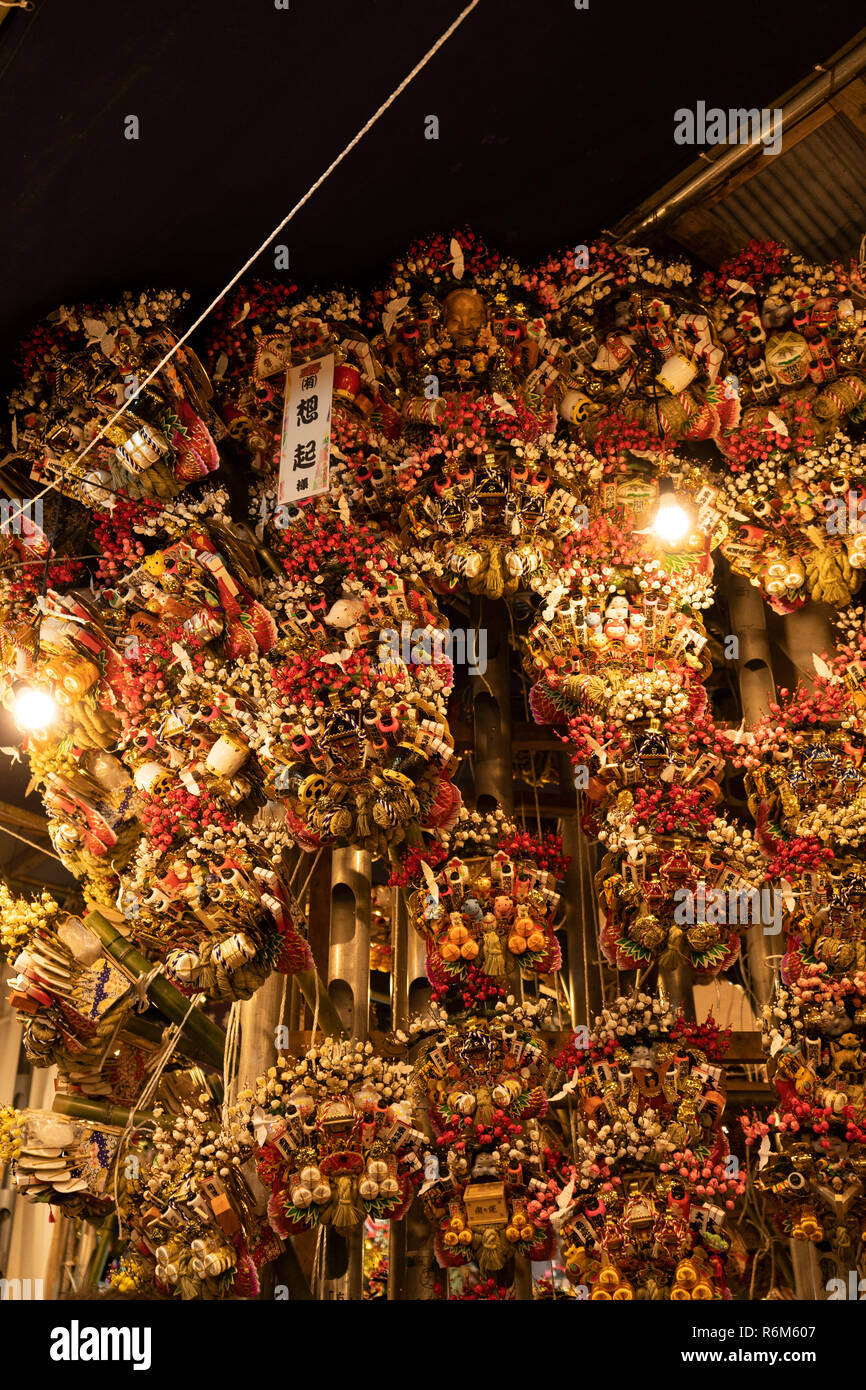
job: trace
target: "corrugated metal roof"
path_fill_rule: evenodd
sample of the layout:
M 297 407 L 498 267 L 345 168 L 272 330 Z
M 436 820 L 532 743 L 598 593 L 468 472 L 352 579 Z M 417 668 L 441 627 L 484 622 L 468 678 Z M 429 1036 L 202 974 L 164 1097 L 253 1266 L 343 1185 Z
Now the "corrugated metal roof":
M 744 243 L 753 238 L 775 238 L 819 262 L 857 254 L 862 234 L 866 233 L 866 140 L 844 116 L 837 114 L 778 158 L 766 161 L 768 166 L 713 205 L 714 215 Z

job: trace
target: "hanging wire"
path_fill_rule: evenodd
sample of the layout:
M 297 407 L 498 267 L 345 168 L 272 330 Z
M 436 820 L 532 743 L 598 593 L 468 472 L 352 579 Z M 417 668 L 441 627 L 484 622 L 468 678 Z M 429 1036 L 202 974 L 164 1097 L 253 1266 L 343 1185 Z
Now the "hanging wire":
M 123 1226 L 119 1205 L 118 1186 L 119 1172 L 122 1153 L 134 1127 L 135 1115 L 147 1105 L 155 1094 L 163 1072 L 171 1057 L 187 1021 L 202 996 L 193 994 L 188 1010 L 181 1021 L 166 1030 L 162 1056 L 150 1078 L 145 1081 L 135 1103 L 131 1109 L 118 1143 L 114 1166 L 113 1195 L 118 1222 L 118 1237 L 122 1236 Z
M 477 6 L 480 0 L 470 0 L 470 2 L 374 113 L 282 220 L 277 225 L 185 332 L 176 341 L 123 404 L 100 429 L 75 460 L 78 465 L 105 436 L 107 430 L 117 423 L 128 411 L 133 403 L 177 353 L 272 243 L 326 181 L 330 175 L 354 149 Z M 53 481 L 28 501 L 37 500 L 57 486 Z
M 0 825 L 0 832 L 9 836 L 27 845 L 34 850 L 38 850 L 40 854 L 53 859 L 64 865 L 64 861 L 56 853 L 41 846 L 23 836 L 20 835 L 4 826 Z

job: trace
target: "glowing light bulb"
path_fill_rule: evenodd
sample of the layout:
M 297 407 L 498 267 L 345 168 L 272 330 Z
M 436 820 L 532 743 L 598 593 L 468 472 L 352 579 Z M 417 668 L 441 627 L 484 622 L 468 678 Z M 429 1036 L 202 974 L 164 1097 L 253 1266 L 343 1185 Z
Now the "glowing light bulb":
M 32 731 L 47 728 L 55 721 L 58 711 L 54 699 L 47 690 L 35 687 L 23 687 L 16 695 L 12 711 L 15 721 L 19 728 L 25 731 Z
M 655 533 L 665 544 L 673 545 L 684 539 L 690 530 L 692 523 L 689 514 L 671 498 L 661 500 L 653 526 Z

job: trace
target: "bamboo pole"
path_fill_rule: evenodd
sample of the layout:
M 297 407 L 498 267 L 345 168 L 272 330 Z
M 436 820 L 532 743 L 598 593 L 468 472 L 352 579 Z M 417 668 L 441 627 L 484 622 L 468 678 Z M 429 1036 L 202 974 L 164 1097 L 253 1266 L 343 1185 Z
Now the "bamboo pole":
M 582 1024 L 590 1026 L 604 1004 L 601 976 L 598 969 L 599 951 L 597 907 L 593 887 L 593 877 L 589 846 L 576 818 L 560 820 L 563 850 L 570 860 L 565 876 L 565 916 L 563 925 L 566 934 L 568 981 L 573 1027 Z
M 64 1292 L 66 1252 L 73 1234 L 73 1221 L 57 1208 L 54 1213 L 55 1225 L 44 1278 L 45 1301 L 57 1301 Z
M 399 888 L 394 888 L 391 893 L 392 967 L 392 1025 L 395 1030 L 407 1028 L 409 1016 L 408 948 L 411 929 L 406 901 Z M 388 1241 L 388 1272 L 387 1297 L 389 1301 L 399 1301 L 406 1297 L 406 1251 L 407 1235 L 405 1219 L 389 1222 Z
M 338 1037 L 345 1031 L 343 1023 L 323 981 L 316 970 L 299 972 L 294 978 L 311 1014 L 315 1014 L 316 1002 L 318 996 L 318 1026 L 328 1035 Z
M 659 967 L 658 974 L 660 988 L 669 1007 L 674 1011 L 681 1010 L 685 1019 L 695 1021 L 696 1014 L 691 966 L 685 961 L 680 961 L 677 965 L 670 967 Z
M 91 1290 L 97 1287 L 102 1278 L 109 1259 L 117 1227 L 117 1216 L 113 1213 L 106 1218 L 101 1227 L 98 1242 L 93 1252 L 87 1268 L 85 1279 L 85 1290 Z
M 511 680 L 507 612 L 505 601 L 474 599 L 472 607 L 472 620 L 476 631 L 486 630 L 487 658 L 485 670 L 471 676 L 474 723 L 474 779 L 477 810 L 483 813 L 494 810 L 498 804 L 510 817 L 514 809 L 513 770 L 511 736 Z
M 121 1035 L 125 1034 L 142 1041 L 151 1043 L 157 1048 L 163 1046 L 166 1025 L 165 1020 L 151 1016 L 134 1014 L 125 1020 L 121 1030 Z M 174 1050 L 190 1061 L 202 1064 L 209 1064 L 209 1058 L 205 1056 L 199 1048 L 182 1033 L 178 1038 Z
M 186 1039 L 194 1045 L 209 1064 L 219 1069 L 223 1066 L 225 1035 L 217 1025 L 197 1008 L 190 1009 L 188 999 L 162 976 L 157 974 L 150 980 L 146 992 L 155 1005 L 175 1024 L 183 1023 Z M 153 967 L 150 961 L 98 911 L 91 911 L 86 918 L 86 923 L 99 939 L 105 951 L 130 978 L 138 980 L 149 975 Z
M 55 1096 L 52 1108 L 54 1112 L 122 1131 L 129 1121 L 131 1112 L 125 1107 L 105 1104 L 84 1098 L 59 1094 Z M 149 1112 L 135 1111 L 135 1128 L 158 1124 L 156 1116 Z
M 476 632 L 486 629 L 487 668 L 471 676 L 474 731 L 474 754 L 473 765 L 476 808 L 483 814 L 501 807 L 509 817 L 514 815 L 514 803 L 511 698 L 511 660 L 510 656 L 508 610 L 504 600 L 494 601 L 475 598 L 472 604 L 472 621 Z M 529 1300 L 532 1296 L 530 1261 L 516 1254 L 514 1258 L 514 1290 L 517 1300 Z M 519 967 L 515 965 L 507 975 L 508 990 L 520 1002 L 523 998 L 523 985 Z M 475 653 L 484 649 L 476 639 Z

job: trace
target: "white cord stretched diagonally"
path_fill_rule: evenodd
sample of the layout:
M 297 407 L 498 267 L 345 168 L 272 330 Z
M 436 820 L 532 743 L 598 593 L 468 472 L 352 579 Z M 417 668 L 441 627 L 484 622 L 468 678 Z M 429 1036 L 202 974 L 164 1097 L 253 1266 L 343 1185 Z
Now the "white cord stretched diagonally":
M 443 33 L 399 85 L 380 106 L 283 219 L 227 283 L 187 330 L 175 343 L 119 409 L 101 428 L 75 460 L 77 465 L 89 453 L 105 434 L 127 411 L 131 405 L 211 313 L 226 295 L 267 249 L 274 239 L 293 219 L 297 214 L 435 55 L 478 4 L 480 0 L 472 0 Z M 53 481 L 27 501 L 31 504 L 56 486 Z
M 230 1109 L 234 1101 L 237 1088 L 237 1072 L 240 1056 L 241 1032 L 241 1024 L 240 999 L 232 1001 L 227 1022 L 223 1069 L 223 1087 L 222 1118 L 224 1126 L 228 1126 Z
M 118 1237 L 123 1235 L 123 1223 L 119 1205 L 118 1186 L 120 1164 L 124 1148 L 133 1130 L 136 1115 L 147 1106 L 155 1094 L 163 1072 L 173 1053 L 177 1042 L 187 1021 L 200 999 L 200 995 L 193 995 L 186 1013 L 182 1020 L 166 1031 L 162 1047 L 162 1055 L 159 1059 L 151 1076 L 144 1081 L 137 1100 L 131 1109 L 126 1123 L 119 1139 L 114 1161 L 113 1184 L 113 1195 L 118 1223 Z

